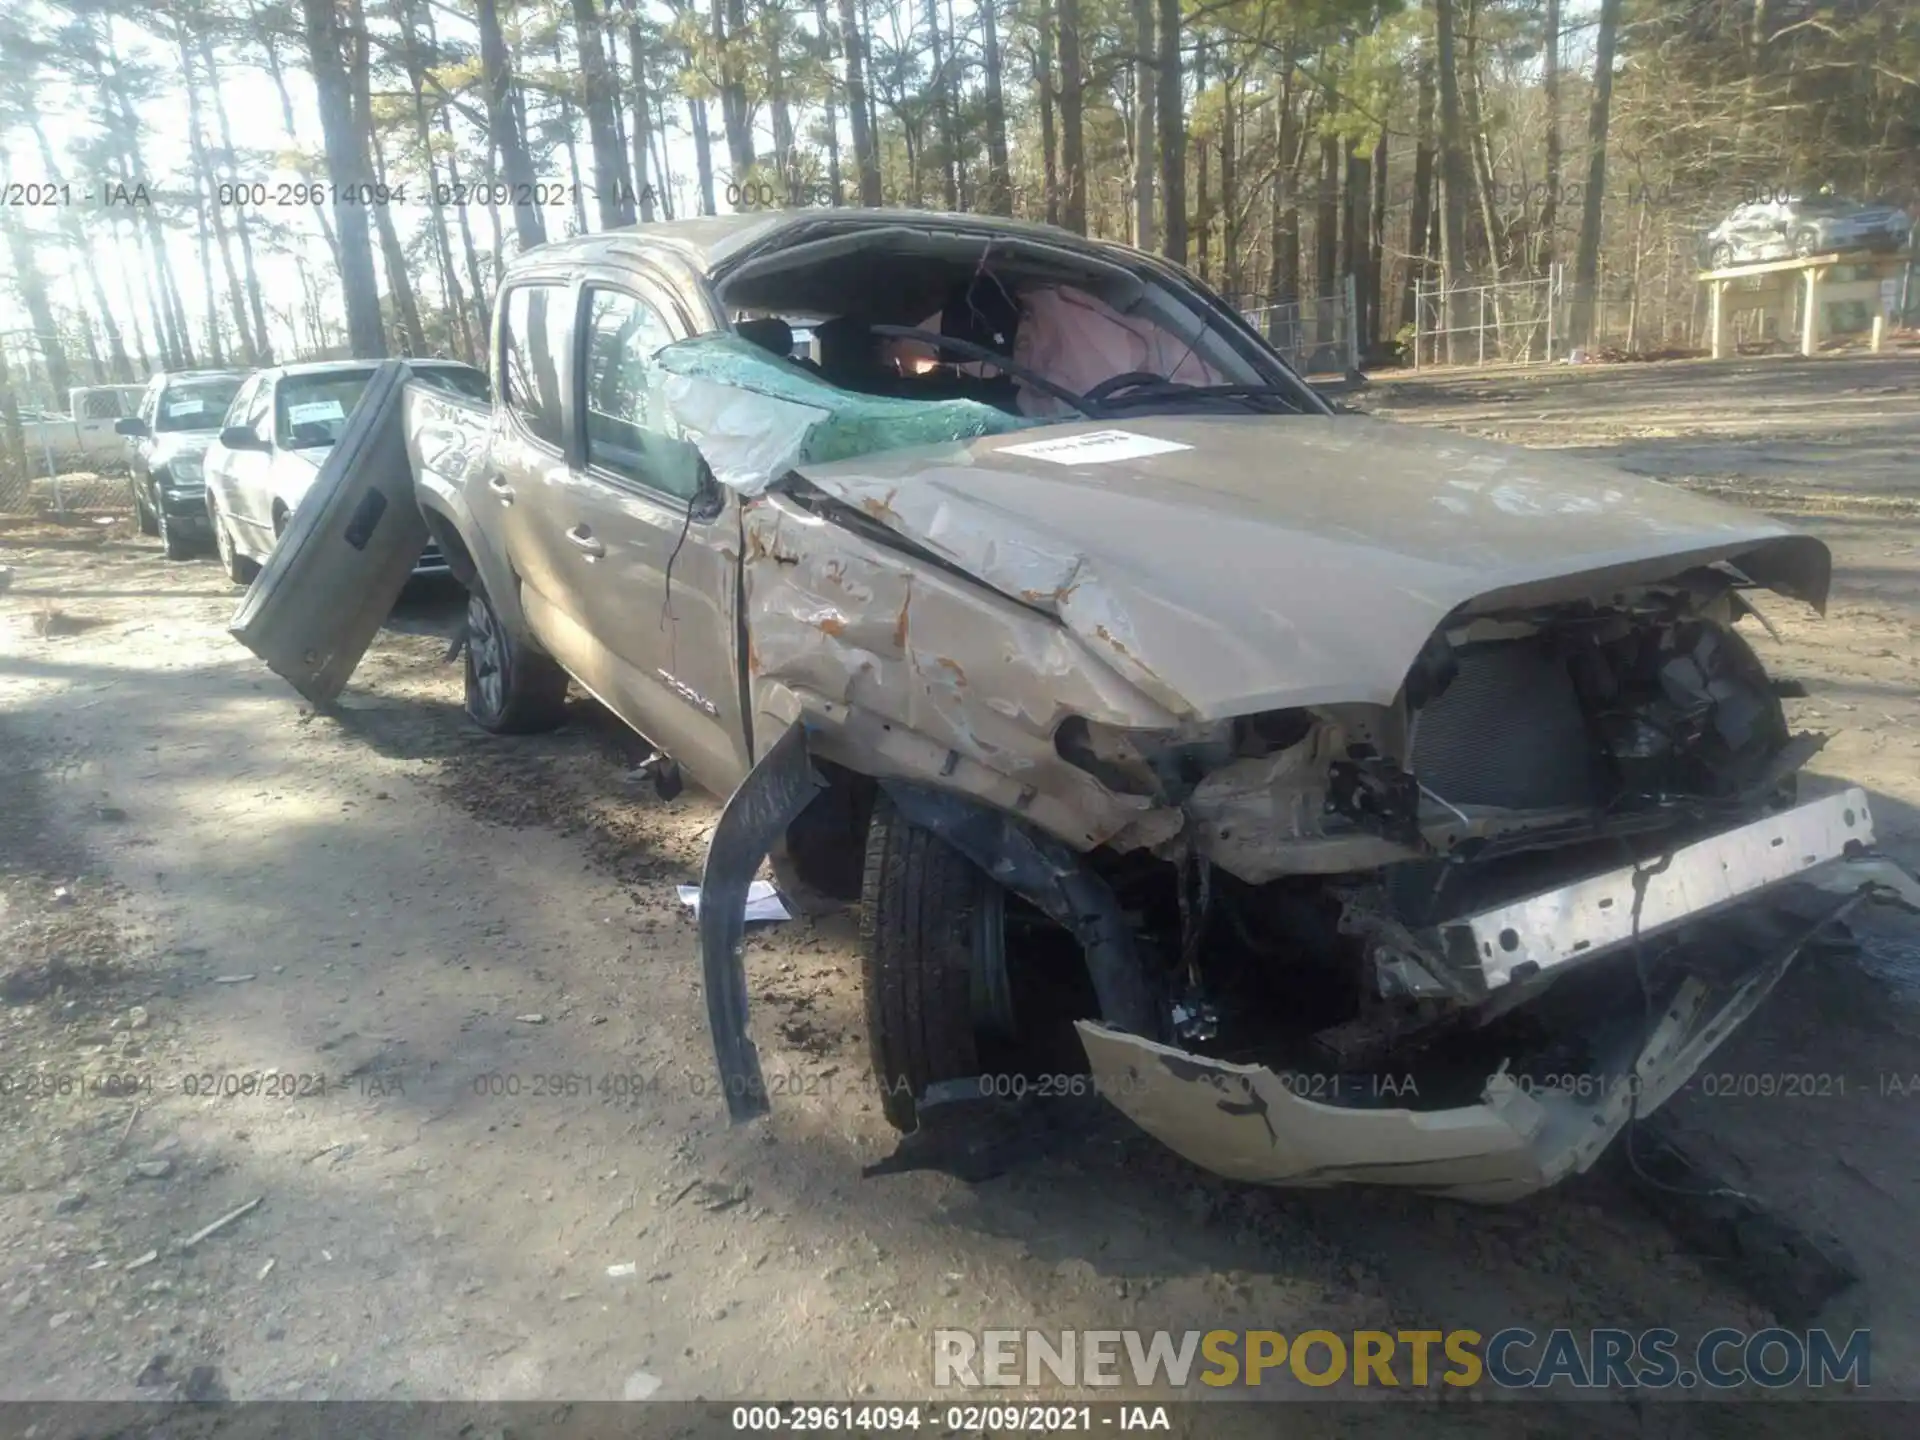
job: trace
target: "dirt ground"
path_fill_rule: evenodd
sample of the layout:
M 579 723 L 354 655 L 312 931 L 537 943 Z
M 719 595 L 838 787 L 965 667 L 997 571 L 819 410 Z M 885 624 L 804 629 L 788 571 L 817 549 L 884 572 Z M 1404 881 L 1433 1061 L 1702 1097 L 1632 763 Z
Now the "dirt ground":
M 225 633 L 236 595 L 210 562 L 170 564 L 122 519 L 0 529 L 0 849 L 0 1397 L 13 1399 L 931 1397 L 934 1328 L 1447 1328 L 1766 1325 L 1769 1316 L 1598 1173 L 1522 1205 L 1490 1210 L 1386 1192 L 1266 1192 L 1202 1175 L 1113 1117 L 1043 1140 L 1009 1173 L 974 1185 L 930 1171 L 862 1178 L 895 1144 L 867 1082 L 852 920 L 797 921 L 760 930 L 749 949 L 755 1028 L 775 1101 L 771 1120 L 729 1129 L 713 1080 L 694 930 L 672 887 L 695 879 L 718 804 L 693 792 L 665 803 L 631 773 L 643 748 L 588 701 L 551 737 L 496 740 L 463 723 L 448 647 L 458 593 L 435 586 L 407 595 L 333 716 L 315 715 Z M 1920 846 L 1920 360 L 1889 358 L 1607 368 L 1382 382 L 1359 403 L 1396 419 L 1575 449 L 1796 518 L 1834 546 L 1838 586 L 1826 619 L 1777 601 L 1769 665 L 1807 688 L 1792 718 L 1834 735 L 1813 770 L 1868 788 L 1885 848 L 1915 864 Z M 1920 1392 L 1920 1058 L 1920 927 L 1894 918 L 1866 922 L 1858 955 L 1808 956 L 1710 1071 L 1843 1076 L 1819 1098 L 1730 1098 L 1697 1081 L 1673 1106 L 1751 1190 L 1843 1240 L 1862 1264 L 1876 1394 Z M 1798 1434 L 1793 1405 L 1719 1410 L 1642 1402 L 1593 1406 L 1588 1428 L 1621 1435 Z M 1408 1435 L 1488 1428 L 1486 1405 L 1459 1403 L 1405 1421 Z

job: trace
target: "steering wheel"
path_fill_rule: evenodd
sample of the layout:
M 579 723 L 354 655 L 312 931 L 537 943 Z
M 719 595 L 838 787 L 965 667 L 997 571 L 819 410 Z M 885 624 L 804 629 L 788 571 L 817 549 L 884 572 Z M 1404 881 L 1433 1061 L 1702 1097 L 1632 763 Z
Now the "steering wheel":
M 1179 382 L 1172 381 L 1167 377 L 1146 371 L 1129 371 L 1107 378 L 1084 392 L 1083 399 L 1096 405 L 1123 391 L 1151 386 L 1158 387 L 1178 386 Z

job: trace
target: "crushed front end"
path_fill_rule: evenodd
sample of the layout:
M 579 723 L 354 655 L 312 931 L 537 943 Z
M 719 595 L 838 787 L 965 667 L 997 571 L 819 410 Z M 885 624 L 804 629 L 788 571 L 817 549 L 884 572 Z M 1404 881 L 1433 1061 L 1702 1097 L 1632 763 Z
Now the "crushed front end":
M 1219 1172 L 1274 1184 L 1397 1183 L 1484 1199 L 1512 1198 L 1585 1167 L 1627 1123 L 1661 1104 L 1761 1001 L 1807 939 L 1868 894 L 1920 907 L 1920 882 L 1872 855 L 1872 817 L 1859 791 L 1800 795 L 1799 773 L 1821 738 L 1790 733 L 1778 693 L 1744 633 L 1766 627 L 1747 597 L 1766 589 L 1821 608 L 1831 573 L 1826 548 L 1769 520 L 1578 462 L 1362 422 L 1174 417 L 1098 433 L 1115 459 L 1055 464 L 997 435 L 851 461 L 797 465 L 743 507 L 743 677 L 757 734 L 782 737 L 729 805 L 726 880 L 739 892 L 768 844 L 826 837 L 874 802 L 972 861 L 990 890 L 993 935 L 956 910 L 973 940 L 928 964 L 971 966 L 977 1036 L 950 1037 L 948 1069 L 920 1068 L 914 1102 L 943 1104 L 991 1069 L 1058 1073 L 1068 1044 L 1113 1104 L 1178 1151 Z M 750 1058 L 735 926 L 705 939 L 722 1065 Z

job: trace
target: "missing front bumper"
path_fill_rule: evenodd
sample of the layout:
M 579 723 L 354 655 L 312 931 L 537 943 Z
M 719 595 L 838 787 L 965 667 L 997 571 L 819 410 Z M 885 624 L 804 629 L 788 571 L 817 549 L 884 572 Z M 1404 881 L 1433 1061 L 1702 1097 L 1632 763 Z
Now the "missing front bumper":
M 1614 988 L 1610 1014 L 1571 1004 L 1563 1018 L 1562 1037 L 1585 1042 L 1594 1060 L 1579 1077 L 1532 1080 L 1502 1053 L 1493 1055 L 1477 1103 L 1420 1109 L 1418 1073 L 1330 1077 L 1202 1057 L 1087 1021 L 1078 1026 L 1098 1090 L 1136 1124 L 1194 1163 L 1230 1178 L 1261 1184 L 1313 1187 L 1355 1182 L 1406 1186 L 1470 1201 L 1505 1202 L 1541 1190 L 1589 1167 L 1633 1118 L 1650 1115 L 1680 1089 L 1724 1040 L 1759 1007 L 1808 940 L 1871 894 L 1920 909 L 1920 881 L 1882 858 L 1832 861 L 1678 937 L 1684 956 L 1663 994 L 1635 994 L 1632 976 Z
M 1462 993 L 1484 998 L 1507 986 L 1531 980 L 1741 902 L 1775 885 L 1805 876 L 1873 844 L 1873 823 L 1864 792 L 1851 788 L 1683 846 L 1654 863 L 1624 866 L 1438 926 L 1431 937 Z

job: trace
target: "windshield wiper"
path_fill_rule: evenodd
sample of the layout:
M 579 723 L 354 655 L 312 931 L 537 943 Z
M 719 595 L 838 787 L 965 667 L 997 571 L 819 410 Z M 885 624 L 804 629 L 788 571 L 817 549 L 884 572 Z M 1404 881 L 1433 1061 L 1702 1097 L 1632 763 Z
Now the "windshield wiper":
M 1281 386 L 1269 384 L 1247 384 L 1196 386 L 1173 381 L 1167 381 L 1157 385 L 1138 385 L 1104 398 L 1101 402 L 1102 408 L 1111 409 L 1202 402 L 1206 404 L 1246 405 L 1266 413 L 1307 413 L 1291 393 Z

